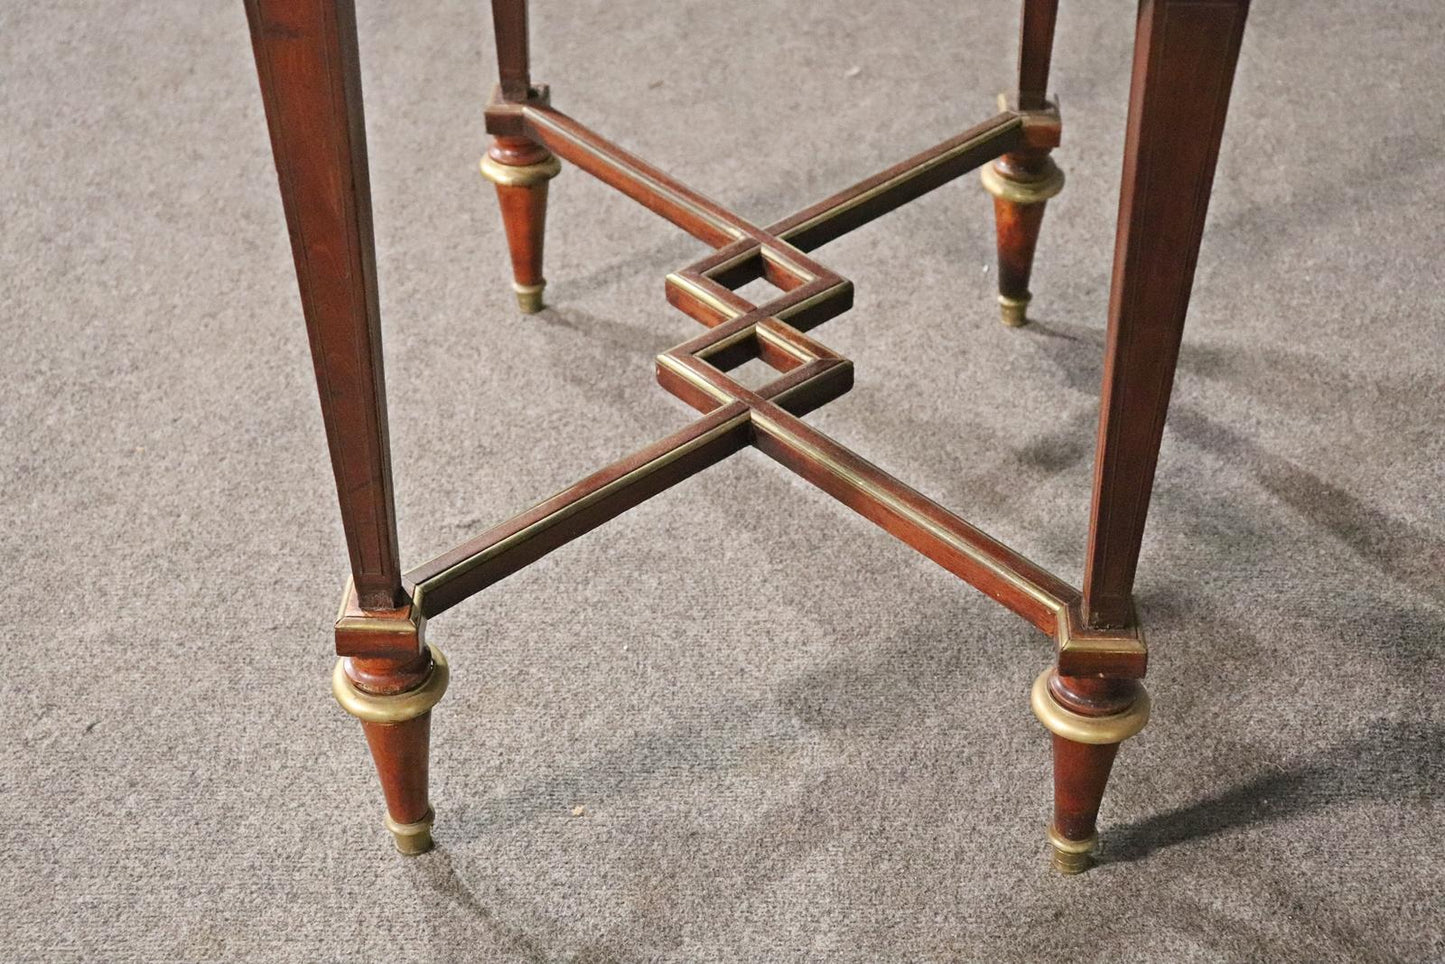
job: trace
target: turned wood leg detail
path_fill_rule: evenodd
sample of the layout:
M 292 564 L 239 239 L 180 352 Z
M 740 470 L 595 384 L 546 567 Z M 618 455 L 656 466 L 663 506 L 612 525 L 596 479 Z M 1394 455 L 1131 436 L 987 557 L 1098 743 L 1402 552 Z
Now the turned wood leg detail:
M 370 658 L 342 658 L 337 662 L 332 681 L 334 694 L 343 709 L 360 720 L 381 782 L 387 809 L 386 826 L 392 832 L 397 850 L 408 855 L 424 853 L 432 847 L 431 829 L 434 817 L 428 796 L 429 743 L 431 709 L 446 691 L 450 672 L 445 658 L 435 646 L 429 646 L 421 655 L 409 660 Z
M 1137 681 L 1125 679 L 1062 677 L 1052 667 L 1037 677 L 1031 696 L 1032 709 L 1042 724 L 1052 733 L 1054 773 L 1054 813 L 1048 832 L 1054 867 L 1065 874 L 1076 874 L 1089 868 L 1097 841 L 1097 816 L 1120 742 L 1142 730 L 1150 715 L 1150 702 L 1146 691 Z
M 540 145 L 521 137 L 496 137 L 481 162 L 481 173 L 495 184 L 513 267 L 513 286 L 522 313 L 535 313 L 543 307 L 542 293 L 546 283 L 543 274 L 543 249 L 548 182 L 561 171 L 558 159 Z
M 994 198 L 997 237 L 999 302 L 1002 322 L 1009 327 L 1019 327 L 1027 323 L 1027 307 L 1031 299 L 1029 284 L 1035 252 L 1047 200 L 1060 192 L 1064 184 L 1063 172 L 1045 151 L 1030 151 L 1004 155 L 981 171 L 984 187 Z

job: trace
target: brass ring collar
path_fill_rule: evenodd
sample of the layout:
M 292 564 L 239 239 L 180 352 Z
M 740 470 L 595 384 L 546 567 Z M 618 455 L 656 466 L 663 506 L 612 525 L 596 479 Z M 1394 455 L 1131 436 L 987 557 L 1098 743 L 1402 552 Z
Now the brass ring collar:
M 1149 720 L 1151 704 L 1147 692 L 1141 686 L 1134 702 L 1121 713 L 1095 717 L 1075 713 L 1059 705 L 1049 693 L 1048 680 L 1055 670 L 1048 668 L 1037 677 L 1031 690 L 1031 708 L 1041 723 L 1052 733 L 1078 743 L 1099 745 L 1119 743 L 1141 731 Z
M 391 695 L 371 694 L 358 689 L 346 674 L 343 660 L 338 660 L 333 671 L 332 682 L 333 694 L 345 712 L 365 722 L 376 723 L 398 723 L 417 718 L 431 710 L 446 691 L 449 681 L 449 666 L 443 653 L 434 645 L 427 644 L 433 663 L 430 674 L 418 688 Z
M 1036 178 L 1022 180 L 1004 176 L 991 163 L 980 169 L 980 176 L 985 190 L 996 198 L 1009 202 L 1026 205 L 1039 203 L 1055 196 L 1063 189 L 1065 181 L 1063 171 L 1050 159 L 1044 172 Z
M 483 176 L 499 186 L 531 186 L 555 177 L 561 170 L 560 162 L 554 155 L 550 155 L 544 160 L 534 164 L 524 165 L 506 165 L 497 161 L 488 154 L 484 154 L 480 163 L 480 170 Z

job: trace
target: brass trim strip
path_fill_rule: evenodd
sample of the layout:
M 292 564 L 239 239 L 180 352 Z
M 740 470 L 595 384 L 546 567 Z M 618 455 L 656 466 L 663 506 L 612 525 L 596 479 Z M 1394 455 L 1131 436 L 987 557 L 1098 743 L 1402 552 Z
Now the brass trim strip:
M 755 327 L 756 336 L 761 340 L 767 341 L 770 345 L 803 363 L 812 361 L 824 356 L 808 353 L 768 326 L 760 324 Z M 804 337 L 801 333 L 797 333 L 799 337 Z
M 1136 624 L 1127 629 L 1107 631 L 1090 629 L 1075 622 L 1082 617 L 1071 607 L 1061 614 L 1059 630 L 1056 635 L 1057 647 L 1061 658 L 1068 656 L 1118 656 L 1148 658 L 1148 649 L 1142 626 Z
M 356 632 L 361 633 L 406 636 L 419 634 L 424 621 L 416 617 L 414 605 L 410 618 L 381 617 L 368 615 L 349 615 L 352 601 L 355 597 L 354 577 L 348 574 L 341 598 L 333 629 L 336 633 Z
M 425 681 L 417 688 L 393 695 L 370 694 L 358 689 L 345 672 L 345 659 L 339 659 L 335 665 L 332 676 L 332 690 L 337 701 L 346 712 L 364 722 L 388 724 L 400 723 L 419 717 L 432 709 L 445 693 L 449 682 L 449 666 L 441 650 L 434 645 L 428 644 L 433 663 L 431 671 Z
M 728 320 L 739 317 L 746 313 L 720 299 L 717 295 L 680 274 L 672 273 L 666 276 L 666 280 L 696 299 L 713 308 Z
M 809 297 L 771 313 L 771 317 L 784 321 L 801 312 L 816 305 L 840 296 L 846 293 L 851 287 L 851 283 L 845 279 Z
M 1059 705 L 1049 693 L 1048 681 L 1055 671 L 1049 666 L 1037 677 L 1031 689 L 1030 704 L 1035 715 L 1049 732 L 1078 743 L 1100 745 L 1119 743 L 1141 731 L 1150 719 L 1151 701 L 1142 684 L 1134 703 L 1125 711 L 1107 716 L 1093 717 L 1075 713 Z
M 803 453 L 817 465 L 831 472 L 862 491 L 873 499 L 967 557 L 1002 581 L 1025 594 L 1059 619 L 1066 608 L 1065 602 L 1012 570 L 1002 566 L 971 544 L 904 502 L 871 480 L 855 472 L 797 434 L 785 428 L 767 414 L 755 411 L 753 417 L 756 426 Z M 945 514 L 954 515 L 940 506 L 936 507 Z
M 753 259 L 762 257 L 762 247 L 760 243 L 755 244 L 741 251 L 732 257 L 711 266 L 702 274 L 712 280 L 717 274 L 724 274 L 744 263 Z
M 818 275 L 789 257 L 781 249 L 765 243 L 760 248 L 759 255 L 763 260 L 768 261 L 783 271 L 792 273 L 802 279 L 803 285 L 818 280 Z M 786 244 L 785 239 L 779 238 L 775 239 Z
M 577 513 L 601 501 L 639 479 L 651 474 L 692 453 L 750 421 L 750 413 L 745 409 L 704 433 L 624 474 L 611 482 L 592 491 L 505 538 L 417 584 L 417 588 L 424 592 L 435 589 L 500 556 Z M 532 508 L 545 504 L 563 493 L 557 493 Z
M 702 376 L 681 360 L 669 354 L 662 354 L 657 357 L 658 364 L 684 379 L 722 404 L 726 404 L 737 401 L 731 394 Z
M 1013 114 L 995 127 L 915 166 L 853 197 L 848 200 L 778 234 L 778 238 L 785 241 L 812 228 L 838 217 L 864 204 L 892 191 L 901 185 L 988 143 L 1023 126 L 1023 118 Z
M 694 357 L 704 360 L 718 353 L 727 350 L 755 336 L 757 329 L 757 324 L 752 324 L 714 342 L 694 353 Z
M 605 164 L 612 172 L 623 175 L 633 180 L 656 200 L 661 200 L 688 213 L 735 241 L 750 237 L 750 232 L 697 202 L 706 199 L 700 194 L 688 190 L 695 197 L 688 197 L 660 181 L 614 145 L 601 145 L 590 143 L 558 122 L 552 115 L 557 112 L 529 105 L 523 109 L 523 115 L 531 124 L 544 128 L 555 137 L 569 144 L 577 151 Z M 708 200 L 706 202 L 722 211 L 722 206 Z M 557 152 L 567 156 L 565 149 Z M 556 151 L 557 145 L 548 144 Z M 571 158 L 581 166 L 581 162 Z

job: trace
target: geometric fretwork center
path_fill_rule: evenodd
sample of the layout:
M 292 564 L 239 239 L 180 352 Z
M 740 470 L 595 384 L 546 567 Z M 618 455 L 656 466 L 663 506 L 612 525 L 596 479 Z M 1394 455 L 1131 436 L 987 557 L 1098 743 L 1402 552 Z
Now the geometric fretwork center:
M 846 393 L 852 385 L 852 363 L 805 334 L 809 330 L 852 307 L 853 284 L 808 256 L 808 252 L 995 158 L 1029 144 L 1033 114 L 1010 110 L 765 229 L 754 225 L 596 135 L 549 105 L 544 88 L 522 104 L 495 98 L 487 113 L 491 133 L 523 135 L 615 187 L 715 249 L 708 256 L 666 277 L 667 300 L 709 330 L 657 357 L 657 378 L 664 387 L 702 413 L 702 418 L 567 488 L 557 495 L 407 573 L 406 581 L 419 617 L 434 616 L 605 521 L 751 444 L 1029 621 L 1058 641 L 1060 674 L 1142 677 L 1146 652 L 1138 630 L 1084 631 L 1078 613 L 1079 591 L 807 424 L 798 417 Z M 727 372 L 756 357 L 779 373 L 769 384 L 749 390 Z M 736 290 L 761 277 L 780 291 L 764 304 L 752 304 Z

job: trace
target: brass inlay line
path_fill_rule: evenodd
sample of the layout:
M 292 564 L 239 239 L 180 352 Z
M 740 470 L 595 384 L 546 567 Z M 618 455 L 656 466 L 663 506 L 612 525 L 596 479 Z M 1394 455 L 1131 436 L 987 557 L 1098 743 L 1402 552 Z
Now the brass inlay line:
M 1011 116 L 989 130 L 919 164 L 797 225 L 792 226 L 777 235 L 781 240 L 787 240 L 811 228 L 836 218 L 891 191 L 895 188 L 999 137 L 1023 126 L 1023 119 L 1017 116 Z
M 672 273 L 667 276 L 667 280 L 705 304 L 713 308 L 730 320 L 740 316 L 745 313 L 724 301 L 710 291 L 678 273 Z
M 749 232 L 698 203 L 695 199 L 679 192 L 639 167 L 628 158 L 613 151 L 588 142 L 576 133 L 559 124 L 546 112 L 533 107 L 524 108 L 524 115 L 534 123 L 548 128 L 555 136 L 565 139 L 576 148 L 602 161 L 614 170 L 624 174 L 641 184 L 657 198 L 684 210 L 735 240 L 741 240 L 749 236 Z M 695 198 L 702 199 L 702 195 L 694 193 Z M 720 208 L 714 201 L 708 203 Z
M 764 244 L 759 252 L 761 257 L 803 279 L 803 283 L 809 283 L 817 280 L 817 274 L 811 270 L 799 264 L 788 256 L 780 249 L 771 245 Z
M 417 587 L 424 592 L 435 589 L 495 559 L 581 511 L 604 500 L 618 491 L 698 450 L 748 422 L 751 413 L 744 409 L 706 432 L 640 465 L 611 482 L 592 491 L 550 513 L 533 523 L 419 583 Z M 564 495 L 566 489 L 526 510 L 532 511 Z M 718 413 L 711 413 L 705 418 L 716 418 Z
M 814 360 L 819 356 L 808 353 L 785 338 L 780 334 L 768 327 L 760 324 L 755 329 L 757 336 L 771 345 L 804 363 Z
M 849 282 L 841 281 L 814 295 L 776 311 L 771 311 L 771 316 L 783 321 L 811 307 L 838 296 L 849 288 Z
M 716 275 L 725 273 L 754 258 L 761 256 L 761 247 L 758 243 L 740 252 L 736 255 L 711 267 L 704 273 L 706 277 L 711 278 Z
M 862 491 L 882 505 L 956 550 L 1010 586 L 1026 594 L 1047 611 L 1060 615 L 1065 607 L 1062 601 L 1036 584 L 1000 564 L 990 556 L 886 490 L 870 479 L 858 473 L 784 426 L 767 414 L 755 411 L 752 416 L 756 426 L 804 453 L 815 463 Z M 952 514 L 934 504 L 942 513 Z
M 663 354 L 658 356 L 657 363 L 683 378 L 718 401 L 724 404 L 737 401 L 732 395 L 698 373 L 686 364 L 670 354 Z

